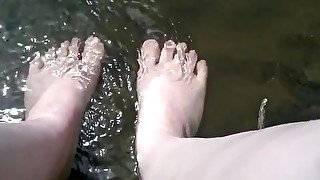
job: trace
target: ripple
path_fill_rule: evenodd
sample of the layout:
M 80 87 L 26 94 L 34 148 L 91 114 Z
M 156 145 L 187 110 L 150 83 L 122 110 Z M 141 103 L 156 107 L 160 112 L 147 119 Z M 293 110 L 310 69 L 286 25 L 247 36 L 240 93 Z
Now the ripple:
M 51 1 L 47 0 L 40 2 L 35 0 L 25 1 L 12 0 L 2 4 L 2 10 L 0 14 L 0 91 L 0 122 L 20 122 L 24 116 L 23 94 L 25 90 L 28 64 L 36 53 L 42 53 L 52 46 L 58 46 L 60 42 L 75 36 L 84 39 L 93 33 L 102 39 L 107 49 L 107 55 L 103 63 L 101 77 L 97 89 L 86 110 L 80 136 L 74 165 L 70 179 L 88 178 L 93 179 L 137 179 L 138 172 L 134 144 L 135 140 L 136 104 L 136 72 L 137 68 L 136 57 L 137 49 L 146 38 L 154 38 L 163 42 L 170 38 L 177 39 L 177 33 L 173 23 L 159 13 L 157 2 L 151 0 L 131 1 L 124 0 L 110 1 L 87 0 L 83 1 Z

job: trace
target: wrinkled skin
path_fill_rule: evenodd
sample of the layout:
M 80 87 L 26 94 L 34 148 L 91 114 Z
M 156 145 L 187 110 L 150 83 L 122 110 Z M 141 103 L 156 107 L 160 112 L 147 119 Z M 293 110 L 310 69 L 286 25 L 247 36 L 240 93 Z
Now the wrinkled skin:
M 81 121 L 86 106 L 96 86 L 100 71 L 101 60 L 104 54 L 104 49 L 103 45 L 98 38 L 91 36 L 86 40 L 83 52 L 79 52 L 80 40 L 74 37 L 71 42 L 67 41 L 63 42 L 58 50 L 51 49 L 43 56 L 37 56 L 30 64 L 29 74 L 27 80 L 27 85 L 28 89 L 25 95 L 25 103 L 27 115 L 26 121 L 18 124 L 1 124 L 0 129 L 0 179 L 20 180 L 21 179 L 30 180 L 39 179 L 43 180 L 52 179 L 65 179 L 69 173 L 76 148 L 82 122 Z
M 137 81 L 138 85 L 137 90 L 139 98 L 139 107 L 137 133 L 137 157 L 141 175 L 143 180 L 211 180 L 215 179 L 220 180 L 282 180 L 286 179 L 295 180 L 320 180 L 320 120 L 288 124 L 267 128 L 262 130 L 245 132 L 224 137 L 212 138 L 191 138 L 196 132 L 201 119 L 204 104 L 207 70 L 206 64 L 204 60 L 197 62 L 197 55 L 195 51 L 186 52 L 186 44 L 180 42 L 177 46 L 173 41 L 166 42 L 161 52 L 158 43 L 154 40 L 146 40 L 143 45 L 138 60 L 140 67 Z

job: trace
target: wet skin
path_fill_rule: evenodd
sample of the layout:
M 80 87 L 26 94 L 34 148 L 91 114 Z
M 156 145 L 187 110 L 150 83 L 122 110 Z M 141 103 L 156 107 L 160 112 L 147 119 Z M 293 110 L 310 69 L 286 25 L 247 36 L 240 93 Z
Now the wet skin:
M 139 107 L 137 133 L 137 155 L 142 179 L 147 180 L 181 180 L 207 179 L 230 180 L 267 180 L 271 179 L 280 180 L 286 179 L 295 180 L 320 180 L 320 120 L 288 124 L 272 127 L 257 131 L 244 132 L 224 137 L 212 138 L 190 138 L 195 134 L 200 123 L 203 109 L 207 72 L 206 62 L 202 60 L 197 63 L 197 56 L 195 51 L 186 52 L 186 46 L 183 42 L 177 45 L 172 41 L 166 42 L 161 52 L 158 43 L 154 40 L 146 40 L 141 49 L 141 54 L 138 60 L 140 67 L 138 74 L 138 82 Z
M 4 124 L 0 126 L 0 157 L 1 161 L 0 170 L 0 179 L 8 179 L 12 180 L 24 179 L 29 180 L 40 179 L 44 180 L 49 179 L 65 179 L 69 173 L 77 144 L 80 130 L 82 117 L 86 106 L 95 88 L 100 71 L 100 66 L 101 60 L 104 54 L 104 49 L 103 45 L 98 38 L 90 36 L 86 41 L 83 53 L 79 52 L 80 40 L 74 37 L 71 42 L 66 41 L 62 43 L 60 49 L 51 49 L 43 56 L 36 57 L 30 64 L 29 74 L 27 80 L 27 84 L 28 90 L 25 94 L 25 103 L 27 115 L 26 121 L 18 124 Z M 79 53 L 81 53 L 81 58 L 79 59 Z

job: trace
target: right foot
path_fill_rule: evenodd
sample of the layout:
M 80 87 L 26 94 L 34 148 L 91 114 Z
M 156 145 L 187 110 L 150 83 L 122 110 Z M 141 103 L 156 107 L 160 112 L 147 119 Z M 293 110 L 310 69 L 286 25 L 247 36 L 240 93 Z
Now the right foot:
M 167 140 L 173 137 L 188 137 L 193 136 L 196 132 L 202 116 L 205 96 L 207 72 L 206 62 L 203 60 L 197 62 L 197 53 L 193 50 L 186 52 L 187 47 L 185 43 L 180 43 L 176 45 L 172 40 L 168 41 L 164 44 L 164 48 L 160 51 L 158 43 L 154 40 L 146 40 L 142 46 L 140 56 L 138 60 L 140 67 L 138 74 L 137 86 L 139 105 L 137 135 L 137 155 L 141 170 L 143 171 L 146 158 L 148 162 L 149 153 L 154 154 L 153 152 L 159 147 L 159 140 Z

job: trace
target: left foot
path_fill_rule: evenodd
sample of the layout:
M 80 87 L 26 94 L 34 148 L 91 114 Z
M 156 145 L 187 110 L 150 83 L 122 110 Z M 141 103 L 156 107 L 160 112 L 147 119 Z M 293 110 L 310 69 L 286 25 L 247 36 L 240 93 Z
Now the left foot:
M 0 133 L 2 138 L 0 138 L 0 157 L 1 161 L 7 164 L 0 164 L 0 179 L 66 179 L 72 164 L 79 136 L 83 114 L 88 101 L 96 86 L 100 71 L 101 60 L 104 54 L 104 47 L 97 37 L 89 37 L 85 43 L 83 54 L 79 49 L 80 39 L 74 38 L 71 42 L 65 41 L 57 51 L 53 49 L 49 50 L 44 56 L 37 57 L 31 62 L 27 82 L 28 91 L 25 94 L 25 102 L 27 114 L 27 120 L 19 124 L 6 124 L 6 126 L 0 126 Z
M 104 46 L 97 37 L 90 36 L 86 41 L 83 52 L 80 52 L 80 39 L 74 37 L 71 42 L 67 41 L 61 43 L 61 47 L 57 50 L 51 49 L 43 56 L 35 58 L 30 64 L 29 74 L 27 80 L 27 84 L 28 90 L 25 94 L 25 103 L 27 114 L 27 118 L 23 125 L 36 127 L 33 132 L 43 131 L 52 133 L 39 133 L 38 135 L 48 140 L 42 144 L 42 149 L 46 150 L 51 157 L 52 161 L 40 159 L 38 162 L 45 165 L 38 170 L 46 174 L 51 174 L 52 177 L 60 175 L 59 179 L 64 176 L 68 175 L 76 148 L 81 127 L 83 113 L 88 102 L 96 86 L 100 71 L 101 60 L 104 55 Z M 45 149 L 53 146 L 50 144 L 54 144 L 54 148 L 50 148 L 50 152 Z
M 31 110 L 35 111 L 33 108 L 40 99 L 44 102 L 48 99 L 68 92 L 74 94 L 81 94 L 81 106 L 86 106 L 95 88 L 100 72 L 100 66 L 101 60 L 104 54 L 104 47 L 98 38 L 91 36 L 86 40 L 83 53 L 79 51 L 81 40 L 77 38 L 73 38 L 71 42 L 67 41 L 62 43 L 60 48 L 56 50 L 53 48 L 48 51 L 44 56 L 37 56 L 30 64 L 29 74 L 27 80 L 27 87 L 28 89 L 25 94 L 25 103 L 27 116 Z M 53 87 L 55 87 L 57 91 L 51 90 L 51 93 L 45 93 Z M 42 107 L 38 106 L 38 112 L 41 112 Z M 70 106 L 77 101 L 70 102 Z

